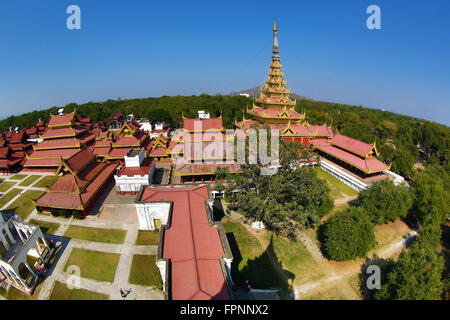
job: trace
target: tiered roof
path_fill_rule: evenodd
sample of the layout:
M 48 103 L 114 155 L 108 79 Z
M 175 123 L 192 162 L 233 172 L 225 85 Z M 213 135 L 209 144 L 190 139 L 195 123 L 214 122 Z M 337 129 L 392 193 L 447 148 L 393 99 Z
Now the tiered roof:
M 47 192 L 34 202 L 36 205 L 42 207 L 69 210 L 79 210 L 83 211 L 90 206 L 91 202 L 97 194 L 113 175 L 117 166 L 116 164 L 109 164 L 95 161 L 97 156 L 87 149 L 83 149 L 72 156 L 65 160 L 61 158 L 59 164 L 56 174 L 63 174 L 54 184 L 47 189 Z
M 84 147 L 88 147 L 92 145 L 95 140 L 95 135 L 88 131 L 87 127 L 79 121 L 77 121 L 78 117 L 75 109 L 71 114 L 51 115 L 47 131 L 40 136 L 42 141 L 33 146 L 34 151 L 27 159 L 24 166 L 30 168 L 48 168 L 57 169 L 61 158 L 67 159 L 77 153 Z
M 286 88 L 286 82 L 283 77 L 283 73 L 281 70 L 282 66 L 280 62 L 279 49 L 277 34 L 277 28 L 276 23 L 274 23 L 273 32 L 273 54 L 271 59 L 270 70 L 266 81 L 264 87 L 261 88 L 261 96 L 255 100 L 256 103 L 261 105 L 262 108 L 268 109 L 272 108 L 277 109 L 284 109 L 284 110 L 295 107 L 296 103 L 296 100 L 291 100 L 290 96 L 290 90 Z

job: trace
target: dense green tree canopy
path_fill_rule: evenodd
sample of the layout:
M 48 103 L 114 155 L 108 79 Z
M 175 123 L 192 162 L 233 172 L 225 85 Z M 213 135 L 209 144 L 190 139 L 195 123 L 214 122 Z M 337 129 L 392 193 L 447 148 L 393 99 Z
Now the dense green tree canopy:
M 439 224 L 444 221 L 448 213 L 448 190 L 445 190 L 443 181 L 439 178 L 425 171 L 416 176 L 411 186 L 411 189 L 413 193 L 414 203 L 412 210 L 413 216 L 417 224 L 424 226 L 430 224 Z
M 408 250 L 403 252 L 392 270 L 388 273 L 386 282 L 382 284 L 381 289 L 374 294 L 375 299 L 392 300 L 435 300 L 440 298 L 444 288 L 444 284 L 442 280 L 442 273 L 444 269 L 444 261 L 443 257 L 439 256 L 436 251 L 429 247 L 415 244 Z
M 395 186 L 393 182 L 389 180 L 386 180 L 374 183 L 367 189 L 360 192 L 358 199 L 358 205 L 365 209 L 373 223 L 380 225 L 389 222 L 394 221 L 400 217 L 405 217 L 412 205 L 412 197 L 407 187 L 403 185 Z
M 262 175 L 262 165 L 243 165 L 243 174 L 229 176 L 227 183 L 227 195 L 231 202 L 238 206 L 245 216 L 252 220 L 263 221 L 268 228 L 276 232 L 292 237 L 297 227 L 294 221 L 301 227 L 310 227 L 318 224 L 321 217 L 333 208 L 333 202 L 330 197 L 330 190 L 325 181 L 317 177 L 316 172 L 310 167 L 301 167 L 297 165 L 302 156 L 298 145 L 284 142 L 280 144 L 280 167 L 275 175 Z
M 351 207 L 338 213 L 327 221 L 324 227 L 324 248 L 327 254 L 331 259 L 339 261 L 346 260 L 352 260 L 358 257 L 365 257 L 370 250 L 376 247 L 377 243 L 374 232 L 374 227 L 364 209 L 356 207 Z

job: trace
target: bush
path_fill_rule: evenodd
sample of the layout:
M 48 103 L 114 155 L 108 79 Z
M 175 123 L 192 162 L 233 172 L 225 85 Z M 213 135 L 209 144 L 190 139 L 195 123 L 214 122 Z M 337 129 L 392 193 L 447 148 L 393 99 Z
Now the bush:
M 42 208 L 38 206 L 37 205 L 36 210 L 38 213 L 42 213 Z
M 351 207 L 338 213 L 327 221 L 324 227 L 324 248 L 327 254 L 331 259 L 340 261 L 345 260 L 351 260 L 357 257 L 365 257 L 370 250 L 376 247 L 377 243 L 375 238 L 374 227 L 364 209 L 355 207 Z
M 372 222 L 379 225 L 394 221 L 407 215 L 413 204 L 411 195 L 406 186 L 395 186 L 393 182 L 388 180 L 374 183 L 367 189 L 361 191 L 357 201 L 359 205 L 366 210 Z
M 433 249 L 437 250 L 441 244 L 442 231 L 440 225 L 438 224 L 431 224 L 424 226 L 419 232 L 419 234 L 418 243 L 424 246 L 428 246 Z
M 83 216 L 82 212 L 78 211 L 73 211 L 72 214 L 75 219 L 84 219 L 84 214 Z
M 50 212 L 52 216 L 57 217 L 59 216 L 59 214 L 56 210 L 52 209 L 51 210 Z
M 445 284 L 442 280 L 442 273 L 444 269 L 444 258 L 440 256 L 437 252 L 429 247 L 420 245 L 420 243 L 415 243 L 409 250 L 403 252 L 391 272 L 388 273 L 386 282 L 382 284 L 381 289 L 375 293 L 374 298 L 378 300 L 436 300 L 440 299 L 443 292 Z

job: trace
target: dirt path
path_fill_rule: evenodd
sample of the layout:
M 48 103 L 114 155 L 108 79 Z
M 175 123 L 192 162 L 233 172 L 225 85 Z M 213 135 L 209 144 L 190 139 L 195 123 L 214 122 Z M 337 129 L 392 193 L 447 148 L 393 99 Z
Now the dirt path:
M 327 285 L 331 282 L 347 279 L 352 276 L 361 273 L 361 267 L 365 260 L 361 259 L 361 261 L 345 268 L 345 271 L 337 272 L 335 263 L 330 261 L 326 261 L 323 265 L 325 269 L 329 272 L 330 276 L 317 282 L 309 283 L 299 286 L 294 286 L 294 290 L 296 299 L 299 299 L 301 295 L 303 295 L 313 290 Z M 393 256 L 402 250 L 406 245 L 410 241 L 414 239 L 417 235 L 417 231 L 411 231 L 407 237 L 391 245 L 386 249 L 377 255 L 381 258 L 387 259 Z

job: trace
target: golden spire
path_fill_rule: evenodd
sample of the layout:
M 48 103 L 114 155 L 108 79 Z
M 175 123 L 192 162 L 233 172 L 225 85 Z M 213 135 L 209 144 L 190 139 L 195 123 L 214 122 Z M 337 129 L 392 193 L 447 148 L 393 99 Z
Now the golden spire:
M 274 17 L 274 22 L 273 31 L 277 31 L 276 19 Z

